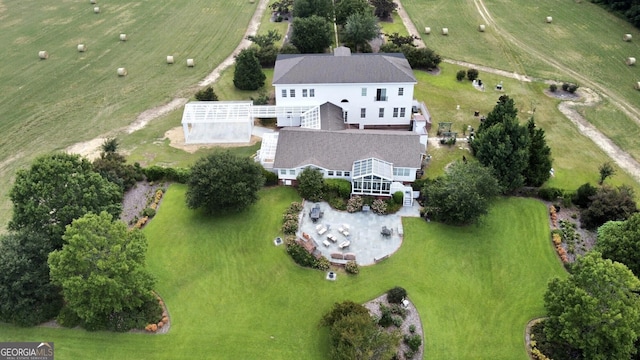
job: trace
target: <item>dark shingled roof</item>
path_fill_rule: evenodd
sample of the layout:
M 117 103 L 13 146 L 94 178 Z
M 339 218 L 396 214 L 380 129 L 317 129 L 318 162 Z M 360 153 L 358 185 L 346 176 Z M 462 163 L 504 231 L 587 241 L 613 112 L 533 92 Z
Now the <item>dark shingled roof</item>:
M 274 163 L 274 168 L 293 168 L 311 164 L 328 169 L 350 171 L 354 161 L 373 157 L 382 160 L 393 163 L 394 167 L 401 167 L 420 168 L 421 162 L 421 155 L 425 150 L 424 145 L 420 144 L 420 136 L 409 131 L 373 130 L 354 130 L 328 131 L 289 127 L 280 130 Z
M 343 119 L 343 112 L 342 108 L 331 103 L 328 102 L 320 106 L 321 130 L 327 130 L 334 131 L 347 129 Z
M 335 56 L 331 54 L 284 54 L 278 55 L 274 69 L 273 84 L 291 84 L 358 83 L 416 83 L 417 81 L 408 62 L 402 53 L 374 53 L 372 54 L 354 54 L 346 56 Z

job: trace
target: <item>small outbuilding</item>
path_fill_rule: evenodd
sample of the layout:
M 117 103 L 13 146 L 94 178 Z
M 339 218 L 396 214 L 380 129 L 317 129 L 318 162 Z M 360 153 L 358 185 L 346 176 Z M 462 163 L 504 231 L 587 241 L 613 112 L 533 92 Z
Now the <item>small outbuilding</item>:
M 252 108 L 253 104 L 252 101 L 198 101 L 186 103 L 181 121 L 183 128 L 185 140 L 185 144 L 204 144 L 227 143 L 250 143 L 253 126 Z

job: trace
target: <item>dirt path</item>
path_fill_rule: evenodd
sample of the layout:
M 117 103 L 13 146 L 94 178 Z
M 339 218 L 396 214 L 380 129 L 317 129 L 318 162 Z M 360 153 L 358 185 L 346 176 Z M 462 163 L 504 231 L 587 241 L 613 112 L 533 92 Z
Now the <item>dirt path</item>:
M 190 99 L 184 98 L 176 97 L 169 102 L 160 106 L 146 110 L 138 115 L 134 122 L 125 127 L 111 131 L 96 138 L 69 146 L 65 151 L 71 153 L 77 153 L 91 160 L 97 158 L 99 155 L 101 145 L 107 138 L 112 137 L 116 134 L 121 133 L 129 134 L 143 128 L 150 122 L 170 112 L 178 109 L 185 105 Z M 269 0 L 260 0 L 260 1 L 252 17 L 242 40 L 231 54 L 197 85 L 201 87 L 207 86 L 215 82 L 223 71 L 234 63 L 236 55 L 243 49 L 249 46 L 251 42 L 245 38 L 250 35 L 255 35 L 260 25 L 260 21 L 263 14 L 267 7 Z
M 537 51 L 507 32 L 499 28 L 482 0 L 474 0 L 474 4 L 487 26 L 493 27 L 499 36 L 502 43 L 508 42 L 519 47 L 530 55 L 535 57 L 562 72 L 569 74 L 589 87 L 581 87 L 578 91 L 585 100 L 584 102 L 564 101 L 560 103 L 559 110 L 570 120 L 574 123 L 582 134 L 588 137 L 599 147 L 619 166 L 632 176 L 636 181 L 640 183 L 640 163 L 616 145 L 583 117 L 578 112 L 575 108 L 582 106 L 592 106 L 601 101 L 601 96 L 608 99 L 631 119 L 640 125 L 640 110 L 631 105 L 618 95 L 611 93 L 605 88 L 590 80 L 586 77 Z M 531 83 L 532 78 L 526 75 L 450 59 L 443 59 L 444 62 L 467 67 L 473 67 L 479 70 Z M 408 31 L 414 34 L 420 34 L 404 9 L 400 4 L 400 0 L 395 0 L 398 4 L 398 13 Z M 420 47 L 426 46 L 421 39 L 414 42 Z M 514 65 L 518 68 L 523 69 L 522 65 L 514 58 Z

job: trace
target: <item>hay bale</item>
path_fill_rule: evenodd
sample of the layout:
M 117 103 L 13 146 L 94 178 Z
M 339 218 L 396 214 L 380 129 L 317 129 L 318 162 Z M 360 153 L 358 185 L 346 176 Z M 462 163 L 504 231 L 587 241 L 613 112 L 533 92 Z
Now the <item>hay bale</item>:
M 194 59 L 190 58 L 191 59 L 187 59 L 187 66 L 190 67 L 194 67 L 195 65 Z
M 636 61 L 636 58 L 632 57 L 628 57 L 625 62 L 629 66 L 635 65 Z
M 123 33 L 122 32 L 119 36 L 120 41 L 127 41 L 128 39 L 128 38 L 127 34 Z
M 95 8 L 94 6 L 94 13 L 98 14 L 99 12 L 100 14 L 100 9 L 97 5 Z
M 92 4 L 96 4 L 97 1 L 95 0 L 90 0 L 91 5 Z
M 632 40 L 632 35 L 630 34 L 626 34 L 623 36 L 623 40 L 628 42 Z
M 118 68 L 117 71 L 118 76 L 126 76 L 128 74 L 126 68 Z
M 547 16 L 545 20 L 546 20 L 546 23 L 551 23 L 553 19 L 551 16 Z
M 38 55 L 40 59 L 48 59 L 49 55 L 47 51 L 39 51 Z
M 480 32 L 484 32 L 485 30 L 485 26 L 486 25 L 483 24 L 479 25 L 478 29 Z
M 636 90 L 640 90 L 640 82 L 636 82 L 634 86 L 634 87 Z
M 425 27 L 425 34 L 429 35 L 431 32 L 431 28 L 429 27 Z
M 448 35 L 449 31 L 448 32 L 448 28 L 442 28 L 442 35 Z
M 85 44 L 78 44 L 77 47 L 77 51 L 80 52 L 85 52 L 87 48 Z
M 174 57 L 172 56 L 167 56 L 166 59 L 167 64 L 173 64 L 174 62 Z

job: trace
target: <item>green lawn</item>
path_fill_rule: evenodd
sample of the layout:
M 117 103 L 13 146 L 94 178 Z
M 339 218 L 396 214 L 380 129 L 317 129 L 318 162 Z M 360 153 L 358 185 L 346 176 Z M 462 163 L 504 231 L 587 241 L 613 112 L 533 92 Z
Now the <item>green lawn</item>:
M 426 339 L 425 359 L 526 359 L 523 336 L 526 321 L 543 314 L 542 297 L 547 281 L 554 276 L 564 276 L 564 271 L 549 242 L 546 208 L 538 201 L 519 198 L 500 200 L 480 226 L 449 227 L 416 219 L 405 219 L 405 241 L 397 253 L 381 264 L 364 268 L 356 278 L 340 273 L 337 283 L 325 281 L 323 273 L 295 266 L 282 247 L 275 247 L 271 241 L 278 234 L 282 212 L 290 202 L 299 199 L 291 188 L 279 187 L 262 191 L 257 205 L 243 213 L 211 217 L 186 209 L 184 203 L 185 186 L 170 186 L 156 218 L 144 229 L 149 241 L 148 266 L 158 279 L 157 290 L 167 302 L 172 321 L 170 333 L 163 335 L 91 333 L 80 330 L 33 328 L 22 329 L 0 324 L 0 337 L 4 340 L 55 341 L 58 359 L 137 359 L 149 356 L 161 359 L 201 358 L 218 359 L 327 359 L 328 333 L 316 327 L 320 318 L 336 301 L 348 299 L 363 303 L 396 285 L 405 287 L 422 316 Z

